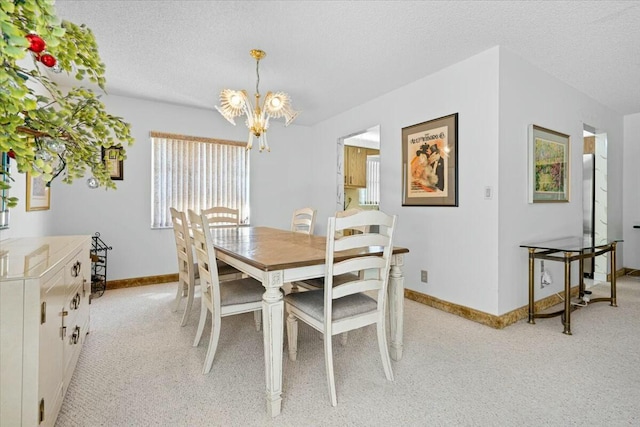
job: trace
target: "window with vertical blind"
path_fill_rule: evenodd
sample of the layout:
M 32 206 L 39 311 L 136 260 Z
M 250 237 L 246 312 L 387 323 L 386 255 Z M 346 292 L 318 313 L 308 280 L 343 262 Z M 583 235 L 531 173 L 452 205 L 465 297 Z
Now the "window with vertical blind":
M 368 155 L 366 162 L 366 188 L 359 190 L 359 205 L 379 205 L 380 201 L 380 155 Z
M 247 143 L 156 132 L 151 132 L 152 162 L 152 183 L 151 228 L 172 228 L 169 207 L 182 211 L 193 210 L 197 212 L 215 206 L 223 206 L 239 210 L 242 224 L 249 224 L 250 218 L 249 195 L 249 174 L 250 152 L 245 149 Z

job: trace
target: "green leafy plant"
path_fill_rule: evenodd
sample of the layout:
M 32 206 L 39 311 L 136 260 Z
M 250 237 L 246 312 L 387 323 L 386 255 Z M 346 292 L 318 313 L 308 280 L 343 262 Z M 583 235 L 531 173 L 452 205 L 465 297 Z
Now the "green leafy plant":
M 29 172 L 36 176 L 41 175 L 47 184 L 61 174 L 63 182 L 70 183 L 90 171 L 99 186 L 116 188 L 101 158 L 101 148 L 119 147 L 120 159 L 126 158 L 125 146 L 135 142 L 130 133 L 130 125 L 121 118 L 108 113 L 98 94 L 93 89 L 82 86 L 67 88 L 61 87 L 52 78 L 55 72 L 70 73 L 81 83 L 88 81 L 105 93 L 105 65 L 101 62 L 95 37 L 89 28 L 59 19 L 56 14 L 53 0 L 7 0 L 0 2 L 0 60 L 2 67 L 0 71 L 0 152 L 7 152 L 16 161 L 18 172 Z M 3 192 L 3 201 L 10 207 L 16 206 L 17 198 L 8 196 Z M 0 176 L 0 191 L 10 188 L 9 181 Z M 3 176 L 10 178 L 7 171 L 2 171 Z

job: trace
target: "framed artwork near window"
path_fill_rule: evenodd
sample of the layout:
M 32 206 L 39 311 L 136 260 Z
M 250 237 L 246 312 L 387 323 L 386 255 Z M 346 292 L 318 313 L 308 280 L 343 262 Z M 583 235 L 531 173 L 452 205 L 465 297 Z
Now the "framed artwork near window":
M 30 172 L 26 172 L 26 211 L 50 210 L 50 189 L 40 175 L 38 176 L 33 176 Z
M 104 148 L 103 146 L 102 151 L 102 160 L 110 174 L 112 180 L 123 180 L 123 161 L 120 157 L 121 149 L 117 147 Z
M 528 170 L 529 174 L 528 203 L 553 202 L 569 202 L 570 188 L 570 139 L 569 135 L 531 124 L 529 128 L 529 155 Z
M 403 206 L 443 206 L 458 207 L 458 113 L 450 115 L 413 125 L 402 129 L 402 160 Z

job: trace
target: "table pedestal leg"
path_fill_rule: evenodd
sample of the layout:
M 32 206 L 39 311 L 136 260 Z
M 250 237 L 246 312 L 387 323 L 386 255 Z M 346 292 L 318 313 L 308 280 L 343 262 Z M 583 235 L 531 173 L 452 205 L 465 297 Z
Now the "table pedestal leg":
M 564 296 L 564 317 L 563 322 L 564 328 L 563 333 L 568 335 L 572 335 L 570 327 L 571 305 L 570 278 L 570 260 L 571 252 L 565 252 L 565 258 L 564 265 L 565 263 L 564 276 L 565 283 Z
M 272 417 L 279 415 L 281 411 L 283 344 L 284 310 L 284 303 L 282 294 L 280 289 L 283 284 L 281 272 L 266 272 L 263 281 L 266 291 L 263 297 L 262 313 L 263 319 L 264 348 L 265 362 L 267 413 Z
M 389 310 L 390 336 L 391 336 L 390 349 L 390 355 L 392 359 L 397 361 L 402 358 L 403 346 L 403 324 L 404 302 L 404 279 L 401 268 L 403 261 L 403 255 L 393 255 L 389 276 L 388 302 Z
M 534 319 L 535 315 L 534 294 L 534 265 L 535 259 L 534 257 L 535 249 L 529 247 L 529 264 L 528 281 L 529 289 L 528 324 L 536 324 Z
M 617 307 L 616 286 L 616 242 L 611 243 L 610 267 L 611 273 L 611 306 Z
M 584 259 L 581 257 L 579 260 L 579 298 L 583 298 L 585 294 L 584 272 Z M 584 255 L 584 251 L 582 251 L 580 255 Z M 592 259 L 594 258 L 589 258 Z

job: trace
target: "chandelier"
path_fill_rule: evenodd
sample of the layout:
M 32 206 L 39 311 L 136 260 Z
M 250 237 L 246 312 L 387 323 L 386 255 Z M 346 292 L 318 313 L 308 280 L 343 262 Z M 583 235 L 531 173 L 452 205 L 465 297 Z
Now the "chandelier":
M 255 106 L 252 106 L 245 90 L 239 90 L 223 89 L 220 94 L 220 107 L 215 106 L 216 110 L 227 120 L 235 126 L 234 118 L 243 115 L 247 116 L 246 122 L 249 132 L 247 151 L 253 147 L 254 136 L 258 139 L 260 152 L 264 149 L 270 151 L 266 135 L 270 118 L 276 118 L 285 117 L 285 128 L 299 115 L 297 111 L 292 110 L 290 97 L 285 92 L 267 92 L 262 107 L 260 103 L 259 80 L 259 62 L 267 55 L 264 51 L 257 49 L 252 49 L 249 54 L 256 60 L 256 73 L 257 77 L 255 99 Z

